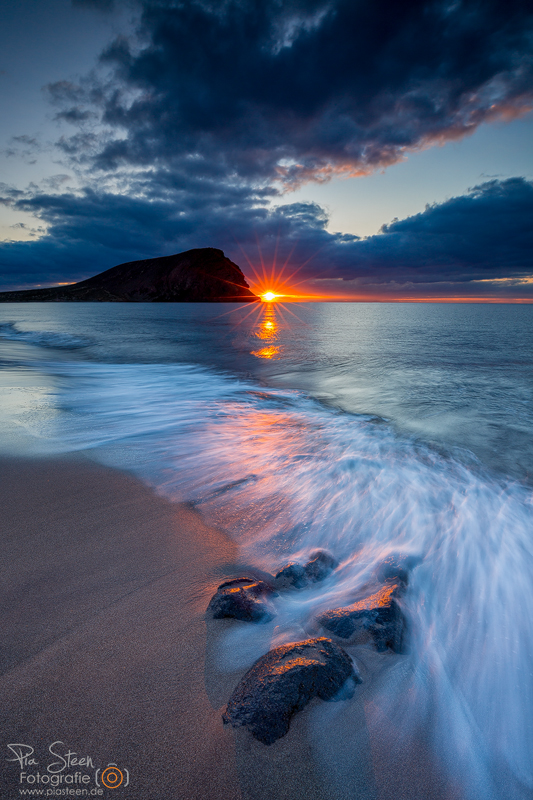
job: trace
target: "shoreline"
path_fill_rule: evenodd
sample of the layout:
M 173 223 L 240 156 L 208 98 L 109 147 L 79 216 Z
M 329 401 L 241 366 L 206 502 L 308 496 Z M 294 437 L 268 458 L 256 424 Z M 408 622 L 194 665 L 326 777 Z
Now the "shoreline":
M 206 621 L 205 610 L 218 585 L 229 577 L 255 570 L 239 561 L 236 545 L 222 532 L 207 525 L 195 509 L 163 499 L 129 473 L 100 465 L 81 453 L 66 456 L 35 458 L 0 456 L 0 505 L 2 509 L 4 612 L 1 624 L 0 692 L 5 760 L 0 776 L 0 795 L 7 800 L 20 796 L 20 788 L 58 791 L 80 785 L 51 787 L 21 782 L 20 773 L 46 773 L 50 762 L 61 763 L 68 751 L 90 763 L 77 772 L 90 775 L 89 790 L 96 790 L 94 772 L 112 763 L 130 777 L 127 791 L 104 791 L 102 797 L 123 797 L 130 800 L 264 800 L 329 800 L 346 795 L 335 791 L 317 760 L 308 721 L 326 704 L 313 700 L 307 709 L 293 717 L 289 734 L 268 748 L 245 731 L 223 726 L 221 717 L 230 694 L 246 670 L 230 672 L 219 669 L 220 645 L 232 620 Z M 22 751 L 6 747 L 15 743 L 33 747 L 36 764 L 20 765 L 15 758 Z M 375 800 L 376 794 L 358 780 L 362 800 Z M 75 776 L 75 765 L 61 771 Z
M 408 742 L 380 700 L 391 687 L 401 694 L 409 659 L 376 653 L 372 649 L 345 646 L 362 669 L 364 682 L 352 700 L 330 704 L 316 699 L 292 718 L 289 734 L 268 747 L 257 741 L 246 730 L 223 727 L 221 716 L 230 694 L 246 670 L 225 673 L 220 666 L 221 643 L 234 622 L 205 620 L 205 610 L 214 591 L 226 578 L 252 571 L 240 562 L 235 544 L 222 532 L 208 526 L 196 510 L 163 499 L 129 473 L 100 465 L 82 454 L 50 458 L 0 457 L 0 505 L 2 509 L 4 610 L 1 626 L 2 657 L 1 670 L 3 747 L 6 759 L 0 778 L 0 795 L 7 800 L 20 796 L 19 788 L 39 788 L 20 781 L 22 769 L 8 743 L 20 743 L 34 748 L 38 765 L 23 766 L 27 774 L 43 769 L 69 751 L 91 763 L 78 774 L 89 774 L 93 789 L 95 771 L 114 763 L 129 779 L 127 790 L 93 795 L 138 800 L 370 800 L 462 800 L 461 786 L 441 773 L 431 756 L 425 730 L 417 730 Z M 61 774 L 76 774 L 69 765 Z
M 210 704 L 204 685 L 205 624 L 203 618 L 212 589 L 227 575 L 227 566 L 235 560 L 235 546 L 221 533 L 205 525 L 195 511 L 160 498 L 133 477 L 78 457 L 36 459 L 0 458 L 0 500 L 4 530 L 2 646 L 3 743 L 23 743 L 33 747 L 40 764 L 47 764 L 51 757 L 47 749 L 55 740 L 101 767 L 113 762 L 129 771 L 128 800 L 174 798 L 241 799 L 232 738 L 222 734 L 221 711 Z M 2 798 L 18 797 L 20 785 L 18 763 L 4 763 L 1 777 Z

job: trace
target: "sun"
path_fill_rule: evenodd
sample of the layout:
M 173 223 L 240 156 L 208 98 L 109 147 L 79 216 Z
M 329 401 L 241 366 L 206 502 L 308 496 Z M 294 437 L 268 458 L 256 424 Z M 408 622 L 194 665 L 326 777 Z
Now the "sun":
M 266 302 L 273 302 L 278 295 L 270 291 L 267 291 L 261 295 L 262 300 Z

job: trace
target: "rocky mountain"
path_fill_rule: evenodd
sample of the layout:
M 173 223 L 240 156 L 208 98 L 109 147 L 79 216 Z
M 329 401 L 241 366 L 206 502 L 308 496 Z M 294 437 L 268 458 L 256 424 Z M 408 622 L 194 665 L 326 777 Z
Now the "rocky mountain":
M 252 293 L 240 268 L 224 255 L 223 251 L 215 248 L 200 248 L 173 255 L 121 264 L 86 280 L 66 286 L 0 293 L 0 302 L 249 302 L 260 299 Z

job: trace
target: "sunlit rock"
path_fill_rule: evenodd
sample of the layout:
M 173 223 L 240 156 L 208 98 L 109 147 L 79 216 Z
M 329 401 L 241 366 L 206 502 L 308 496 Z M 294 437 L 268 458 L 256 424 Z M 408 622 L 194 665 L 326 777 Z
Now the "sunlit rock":
M 211 600 L 206 612 L 215 619 L 230 618 L 251 622 L 267 621 L 273 617 L 273 613 L 266 601 L 267 596 L 272 594 L 272 590 L 265 582 L 251 578 L 244 577 L 224 582 L 218 588 Z
M 326 611 L 316 617 L 320 625 L 340 638 L 352 641 L 365 641 L 369 639 L 373 640 L 378 651 L 382 652 L 389 648 L 395 652 L 400 653 L 404 651 L 405 628 L 405 618 L 396 598 L 403 592 L 405 587 L 402 583 L 387 583 L 376 591 L 346 607 Z
M 293 562 L 287 565 L 275 575 L 275 586 L 280 589 L 292 587 L 299 589 L 304 588 L 312 583 L 324 580 L 339 564 L 330 554 L 325 551 L 316 551 L 311 554 L 310 560 L 304 565 Z
M 353 695 L 355 685 L 362 680 L 357 669 L 348 655 L 342 648 L 326 638 L 322 637 L 279 646 L 260 658 L 244 676 L 232 694 L 223 717 L 224 723 L 237 727 L 245 726 L 254 737 L 265 744 L 271 744 L 288 732 L 292 715 L 304 708 L 314 696 L 325 700 L 344 699 Z

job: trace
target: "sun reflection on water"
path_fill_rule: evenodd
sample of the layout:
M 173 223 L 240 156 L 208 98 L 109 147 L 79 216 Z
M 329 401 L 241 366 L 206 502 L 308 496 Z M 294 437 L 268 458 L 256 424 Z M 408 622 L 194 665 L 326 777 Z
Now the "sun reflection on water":
M 274 358 L 279 357 L 280 353 L 280 348 L 275 346 L 269 346 L 256 351 L 251 351 L 254 356 L 261 358 L 270 359 Z
M 254 335 L 264 342 L 265 346 L 260 349 L 251 351 L 252 355 L 261 358 L 268 359 L 279 358 L 281 353 L 281 349 L 277 343 L 279 325 L 273 305 L 269 303 L 262 307 L 262 314 L 258 321 Z

